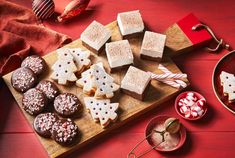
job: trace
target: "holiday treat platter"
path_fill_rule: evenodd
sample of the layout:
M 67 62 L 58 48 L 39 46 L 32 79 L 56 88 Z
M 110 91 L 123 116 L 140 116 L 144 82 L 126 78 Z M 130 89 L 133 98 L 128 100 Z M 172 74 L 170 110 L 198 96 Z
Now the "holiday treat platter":
M 38 138 L 50 157 L 58 157 L 62 155 L 66 154 L 84 145 L 93 141 L 97 138 L 105 135 L 112 130 L 125 124 L 125 123 L 138 117 L 142 114 L 158 106 L 172 97 L 179 93 L 182 89 L 174 88 L 168 85 L 158 81 L 152 80 L 148 90 L 146 92 L 146 96 L 143 101 L 141 101 L 119 91 L 115 92 L 114 96 L 111 100 L 112 103 L 119 102 L 119 107 L 117 111 L 118 117 L 116 122 L 112 123 L 104 128 L 98 123 L 94 122 L 90 114 L 86 110 L 84 102 L 84 97 L 87 97 L 87 95 L 83 93 L 83 88 L 78 87 L 74 84 L 64 85 L 57 85 L 61 93 L 66 93 L 66 92 L 74 94 L 77 96 L 83 105 L 82 111 L 78 117 L 74 119 L 74 123 L 75 122 L 79 129 L 79 138 L 78 142 L 74 145 L 65 147 L 58 144 L 54 141 L 50 139 L 45 138 L 38 136 Z M 156 74 L 160 74 L 161 72 L 158 68 L 159 62 L 147 60 L 140 59 L 139 53 L 143 38 L 143 33 L 133 38 L 128 39 L 134 56 L 134 66 L 138 68 L 147 72 L 151 72 Z M 98 54 L 91 51 L 91 60 L 92 64 L 102 62 L 107 73 L 108 73 L 114 78 L 115 82 L 120 85 L 122 80 L 126 73 L 127 69 L 121 69 L 117 71 L 110 73 L 109 63 L 106 56 L 105 51 Z M 3 78 L 10 90 L 18 104 L 20 108 L 30 124 L 31 126 L 34 120 L 34 116 L 29 115 L 22 107 L 22 93 L 17 92 L 12 86 L 11 81 L 12 72 L 3 77 Z M 48 68 L 46 70 L 40 78 L 40 80 L 44 79 L 51 80 L 50 76 L 52 73 L 51 66 L 55 63 L 57 59 L 57 55 L 56 50 L 43 57 L 45 60 Z M 116 21 L 104 26 L 112 31 L 111 41 L 118 41 L 122 39 L 121 33 L 120 32 Z M 161 64 L 174 73 L 181 73 L 181 72 L 174 63 L 171 59 L 164 56 L 161 62 Z M 83 50 L 87 49 L 82 45 L 82 41 L 79 39 L 65 46 L 67 48 L 80 48 Z M 188 85 L 190 84 L 186 78 L 182 80 Z

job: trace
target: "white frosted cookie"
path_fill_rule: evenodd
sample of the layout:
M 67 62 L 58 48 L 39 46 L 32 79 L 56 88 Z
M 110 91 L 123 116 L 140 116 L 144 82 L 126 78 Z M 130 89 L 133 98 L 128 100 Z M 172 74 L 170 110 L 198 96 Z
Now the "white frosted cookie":
M 234 92 L 235 90 L 235 80 L 226 80 L 223 84 L 223 93 L 226 95 Z
M 226 71 L 222 71 L 220 75 L 220 82 L 223 87 L 223 92 L 226 97 L 228 94 L 228 101 L 230 102 L 234 102 L 235 100 L 235 76 L 233 74 L 225 72 Z
M 90 75 L 91 70 L 89 69 L 85 71 L 86 72 L 81 73 L 81 78 L 76 81 L 76 85 L 79 87 L 83 88 L 83 93 L 90 95 L 96 90 L 92 87 L 91 77 L 91 73 Z
M 83 71 L 85 69 L 83 68 L 88 68 L 90 66 L 91 62 L 89 58 L 90 58 L 90 53 L 89 51 L 85 51 L 84 49 L 84 51 L 79 48 L 61 48 L 57 50 L 57 55 L 59 60 L 60 59 L 65 60 L 63 59 L 70 60 L 74 60 L 75 63 L 77 67 L 77 70 L 79 73 Z
M 81 78 L 76 81 L 76 85 L 79 87 L 83 88 L 83 92 L 86 94 L 90 95 L 95 92 L 95 88 L 92 87 L 92 70 L 91 68 L 87 70 L 82 73 L 81 74 Z M 97 65 L 98 66 L 102 68 L 103 68 L 103 64 L 102 63 L 98 63 L 98 64 L 91 65 L 93 66 Z
M 222 86 L 223 84 L 226 80 L 231 79 L 229 80 L 234 79 L 235 81 L 235 78 L 233 74 L 228 73 L 224 71 L 222 71 L 220 75 L 220 81 Z
M 116 112 L 118 108 L 119 104 L 120 103 L 110 103 L 110 99 L 97 99 L 93 97 L 84 97 L 84 99 L 85 105 L 87 109 L 91 115 L 95 122 L 100 122 L 100 123 L 102 127 L 106 127 L 110 122 L 114 122 L 117 118 L 118 116 Z
M 70 53 L 66 53 L 61 51 L 62 52 L 58 52 L 58 60 L 53 64 L 52 68 L 53 72 L 50 77 L 51 77 L 51 79 L 58 81 L 59 84 L 66 85 L 67 83 L 67 81 L 69 81 L 73 82 L 77 80 L 77 77 L 75 76 L 75 72 L 77 72 L 77 68 L 73 60 L 73 58 L 71 58 Z M 62 57 L 65 56 L 64 58 Z
M 229 92 L 228 99 L 230 103 L 235 101 L 235 91 L 234 91 L 230 93 Z
M 73 57 L 71 53 L 70 54 L 70 49 L 68 48 L 61 48 L 56 51 L 57 53 L 57 58 L 60 59 L 65 60 L 63 59 L 69 60 L 73 60 Z
M 108 74 L 107 74 L 103 68 L 97 65 L 95 65 L 91 67 L 92 73 L 92 79 L 91 77 L 92 84 L 92 88 L 93 86 L 96 90 L 95 93 L 95 97 L 98 98 L 112 98 L 114 95 L 114 91 L 117 91 L 119 89 L 119 85 L 115 84 L 114 81 L 113 77 L 112 77 Z
M 79 48 L 71 48 L 70 51 L 72 55 L 77 66 L 77 68 L 79 72 L 83 71 L 84 68 L 88 68 L 90 66 L 91 62 L 89 58 L 90 58 L 90 52 L 88 51 L 83 51 Z
M 100 64 L 95 64 L 90 67 L 91 68 L 84 72 L 83 72 L 81 76 L 82 76 L 78 81 L 77 79 L 76 85 L 83 88 L 83 92 L 89 95 L 93 93 L 96 98 L 111 98 L 114 96 L 114 92 L 118 90 L 120 86 L 114 83 L 114 79 L 108 74 L 105 71 L 102 65 L 102 64 L 98 63 Z

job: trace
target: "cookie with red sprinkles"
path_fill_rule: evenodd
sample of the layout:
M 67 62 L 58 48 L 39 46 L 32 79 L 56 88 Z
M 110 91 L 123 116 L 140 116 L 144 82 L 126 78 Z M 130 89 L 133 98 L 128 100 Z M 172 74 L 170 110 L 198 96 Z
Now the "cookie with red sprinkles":
M 69 119 L 62 119 L 58 120 L 53 124 L 52 129 L 52 137 L 55 141 L 61 145 L 66 146 L 70 145 L 76 142 L 76 141 L 78 137 L 79 132 L 78 127 L 75 123 L 75 122 L 68 118 Z
M 36 90 L 37 89 L 41 91 L 45 94 L 49 101 L 53 101 L 54 100 L 56 96 L 58 96 L 60 92 L 59 91 L 58 87 L 52 82 L 48 80 L 43 80 L 36 86 Z
M 42 72 L 46 70 L 46 63 L 44 59 L 39 56 L 35 55 L 31 55 L 33 56 L 27 56 L 29 57 L 25 58 L 21 64 L 21 67 L 26 67 L 30 69 L 37 75 L 41 74 Z
M 42 112 L 47 105 L 47 99 L 43 92 L 42 92 L 39 90 L 35 88 L 32 88 L 30 89 L 26 92 L 23 94 L 22 102 L 22 106 L 25 111 L 31 115 L 36 115 Z
M 74 94 L 68 93 L 63 93 L 59 95 L 55 98 L 54 103 L 54 108 L 57 113 L 61 116 L 64 117 L 68 117 L 72 116 L 78 112 L 82 107 L 82 105 L 80 101 Z
M 37 81 L 36 77 L 32 70 L 28 68 L 24 67 L 23 68 L 19 68 L 15 70 L 12 74 L 11 79 L 11 83 L 14 89 L 18 91 L 19 92 L 24 92 L 33 87 Z
M 44 113 L 37 115 L 37 116 L 34 120 L 33 125 L 34 129 L 40 136 L 48 138 L 51 137 L 52 133 L 52 127 L 54 123 L 58 120 L 58 116 L 56 114 L 52 113 Z

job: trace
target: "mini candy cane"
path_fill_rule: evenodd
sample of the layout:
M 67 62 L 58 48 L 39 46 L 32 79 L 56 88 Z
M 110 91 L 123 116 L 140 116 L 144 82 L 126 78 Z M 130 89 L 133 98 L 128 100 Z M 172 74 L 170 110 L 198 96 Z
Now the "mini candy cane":
M 161 64 L 160 63 L 158 68 L 160 68 L 158 69 L 167 74 L 174 74 L 164 66 Z M 184 81 L 180 80 L 175 80 L 176 83 L 180 84 L 180 86 L 184 88 L 188 86 L 187 85 Z M 185 74 L 186 76 L 187 78 L 187 74 Z M 181 75 L 182 75 L 182 74 L 181 73 Z
M 166 67 L 161 64 L 159 64 L 158 69 L 165 73 L 169 73 L 172 74 L 172 72 L 166 68 Z
M 173 81 L 169 80 L 158 80 L 160 81 L 171 86 L 175 88 L 179 88 L 178 89 L 182 86 L 181 85 Z
M 151 74 L 152 77 L 156 79 L 162 79 L 160 80 L 167 79 L 176 79 L 187 78 L 187 74 L 182 74 L 176 73 L 178 74 L 169 73 L 166 73 L 162 74 Z
M 151 74 L 151 78 L 154 79 L 158 80 L 159 81 L 169 85 L 175 88 L 179 88 L 178 89 L 182 86 L 180 84 L 175 82 L 176 81 L 170 80 L 163 80 L 158 78 L 157 75 L 153 74 L 154 73 L 148 72 Z
M 159 76 L 150 72 L 147 73 L 150 73 L 152 79 L 155 79 L 159 81 L 169 85 L 175 88 L 179 88 L 178 89 L 182 86 L 181 85 L 171 80 L 164 80 L 160 79 L 156 76 Z
M 180 86 L 184 88 L 188 86 L 187 85 L 184 81 L 180 80 L 175 80 L 176 83 L 180 84 Z

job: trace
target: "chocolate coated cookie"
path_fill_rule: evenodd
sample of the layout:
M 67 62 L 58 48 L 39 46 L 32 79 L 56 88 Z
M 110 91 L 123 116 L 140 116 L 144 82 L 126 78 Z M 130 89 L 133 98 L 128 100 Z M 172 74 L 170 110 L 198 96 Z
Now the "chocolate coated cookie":
M 77 125 L 72 120 L 68 118 L 69 119 L 62 119 L 58 120 L 53 124 L 52 131 L 52 138 L 58 143 L 65 146 L 73 144 L 76 140 L 78 136 L 79 132 Z
M 58 119 L 57 115 L 53 113 L 44 113 L 37 115 L 37 116 L 34 121 L 33 125 L 34 129 L 40 136 L 45 137 L 51 137 L 52 133 L 52 127 L 53 125 Z
M 45 94 L 49 101 L 50 101 L 54 100 L 57 95 L 59 95 L 59 90 L 56 85 L 52 82 L 47 80 L 44 80 L 40 82 L 39 83 L 36 87 L 36 89 L 40 90 L 41 91 Z
M 46 107 L 48 102 L 47 103 L 47 99 L 43 92 L 42 92 L 39 90 L 35 88 L 31 88 L 33 89 L 30 89 L 26 92 L 23 94 L 22 103 L 22 105 L 23 109 L 31 115 L 36 115 L 43 111 L 45 107 Z
M 35 55 L 31 55 L 33 56 L 27 56 L 29 57 L 25 58 L 21 64 L 21 67 L 26 67 L 30 69 L 37 75 L 41 74 L 45 69 L 46 71 L 46 64 L 44 59 L 39 56 Z
M 19 68 L 15 70 L 12 74 L 11 79 L 11 83 L 14 89 L 20 92 L 24 92 L 33 87 L 37 81 L 36 77 L 32 70 L 28 68 L 24 67 L 23 68 Z
M 63 93 L 59 95 L 55 98 L 54 103 L 54 108 L 57 113 L 61 116 L 64 117 L 68 117 L 73 115 L 79 111 L 82 107 L 82 105 L 78 98 L 73 94 L 69 93 Z

